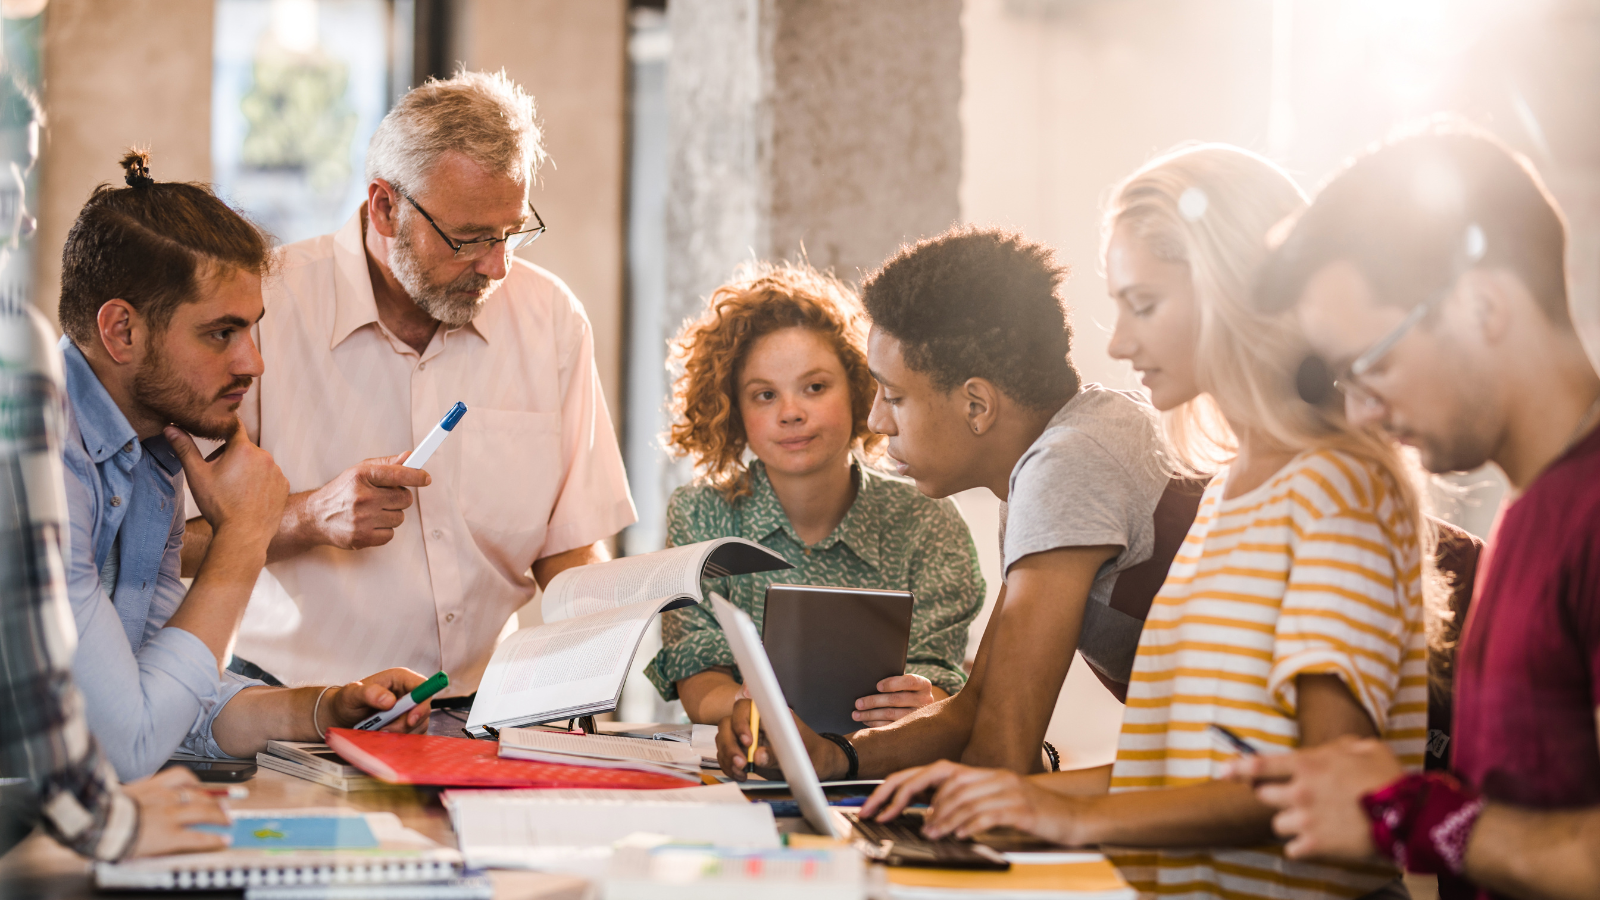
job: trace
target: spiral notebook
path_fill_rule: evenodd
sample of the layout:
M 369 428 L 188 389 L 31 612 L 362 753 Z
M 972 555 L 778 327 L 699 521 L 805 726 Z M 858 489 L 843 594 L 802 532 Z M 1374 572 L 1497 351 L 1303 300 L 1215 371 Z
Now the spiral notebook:
M 364 813 L 338 808 L 307 808 L 291 810 L 236 810 L 234 829 L 236 847 L 221 851 L 148 858 L 95 865 L 95 882 L 100 889 L 147 890 L 215 890 L 304 885 L 338 885 L 423 884 L 447 882 L 462 876 L 462 855 L 403 825 L 394 813 Z M 240 833 L 248 835 L 248 849 L 240 846 Z

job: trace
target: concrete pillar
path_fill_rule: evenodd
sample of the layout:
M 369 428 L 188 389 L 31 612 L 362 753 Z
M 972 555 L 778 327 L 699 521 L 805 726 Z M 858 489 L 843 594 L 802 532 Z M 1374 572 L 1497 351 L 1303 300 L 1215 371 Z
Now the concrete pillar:
M 959 0 L 675 0 L 668 5 L 672 45 L 668 76 L 670 127 L 667 268 L 669 333 L 741 262 L 752 258 L 797 258 L 803 247 L 811 262 L 855 283 L 905 240 L 938 232 L 957 220 L 962 141 L 959 118 L 962 42 Z
M 504 70 L 535 97 L 550 157 L 531 196 L 550 230 L 520 255 L 562 277 L 585 306 L 595 333 L 596 361 L 614 424 L 621 422 L 621 347 L 623 334 L 624 186 L 626 179 L 626 0 L 456 0 L 449 34 L 455 58 L 471 69 Z
M 60 253 L 67 233 L 91 191 L 102 182 L 120 183 L 123 175 L 116 161 L 128 145 L 148 145 L 152 151 L 152 175 L 159 180 L 210 181 L 213 0 L 53 0 L 45 10 L 43 101 L 48 121 L 41 149 L 41 195 L 38 199 L 39 231 L 36 241 L 36 299 L 53 321 L 59 304 Z

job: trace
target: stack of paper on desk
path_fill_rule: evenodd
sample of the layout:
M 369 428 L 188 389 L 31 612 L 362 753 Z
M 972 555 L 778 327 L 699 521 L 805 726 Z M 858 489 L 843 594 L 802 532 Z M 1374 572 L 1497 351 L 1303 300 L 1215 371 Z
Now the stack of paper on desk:
M 749 848 L 773 848 L 779 845 L 775 823 L 768 805 L 747 803 L 735 784 L 656 791 L 597 790 L 451 790 L 443 794 L 461 849 L 471 866 L 499 868 L 530 868 L 593 875 L 603 872 L 617 842 L 639 833 L 655 835 L 678 842 Z
M 701 758 L 701 768 L 718 769 L 716 745 L 717 726 L 698 724 L 649 724 L 617 722 L 601 722 L 597 727 L 601 733 L 626 737 L 690 744 Z
M 540 762 L 635 770 L 675 776 L 698 784 L 701 758 L 699 752 L 691 745 L 678 742 L 649 740 L 600 734 L 579 734 L 531 729 L 508 729 L 500 731 L 499 754 L 501 758 L 524 759 Z
M 268 741 L 266 750 L 257 754 L 256 763 L 262 767 L 348 792 L 384 788 L 384 783 L 368 775 L 357 767 L 346 762 L 325 744 L 312 742 Z

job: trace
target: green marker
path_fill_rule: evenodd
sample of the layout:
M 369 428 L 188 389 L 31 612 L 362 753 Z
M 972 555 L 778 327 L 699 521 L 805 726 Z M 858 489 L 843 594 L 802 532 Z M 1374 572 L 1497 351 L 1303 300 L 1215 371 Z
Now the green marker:
M 381 729 L 446 687 L 449 683 L 448 675 L 441 670 L 398 700 L 390 710 L 377 713 L 354 727 L 359 730 L 374 730 Z

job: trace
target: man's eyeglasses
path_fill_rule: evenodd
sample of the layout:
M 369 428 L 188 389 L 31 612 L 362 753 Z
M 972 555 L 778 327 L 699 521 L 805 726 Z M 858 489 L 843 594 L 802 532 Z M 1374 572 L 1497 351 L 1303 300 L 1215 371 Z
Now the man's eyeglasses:
M 418 202 L 402 189 L 395 187 L 396 192 L 410 203 L 429 223 L 438 234 L 452 249 L 456 258 L 463 260 L 476 260 L 488 255 L 499 244 L 504 244 L 507 252 L 512 253 L 534 241 L 546 231 L 546 227 L 530 200 L 528 206 L 535 221 L 535 227 L 496 238 L 487 238 L 469 241 L 459 241 L 452 238 L 442 230 L 432 217 Z
M 1330 388 L 1346 396 L 1369 402 L 1376 402 L 1380 396 L 1364 380 L 1412 329 L 1454 293 L 1461 276 L 1484 255 L 1485 241 L 1482 230 L 1475 224 L 1468 227 L 1465 241 L 1452 266 L 1451 275 L 1446 285 L 1425 301 L 1414 307 L 1391 331 L 1338 372 L 1330 372 L 1326 363 L 1314 354 L 1303 361 L 1296 375 L 1296 386 L 1301 399 L 1312 405 L 1319 405 L 1330 398 Z

